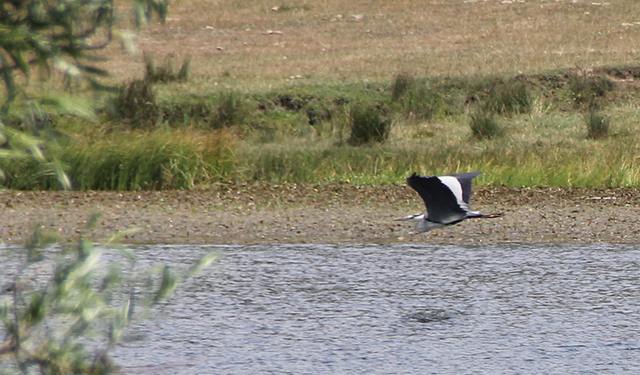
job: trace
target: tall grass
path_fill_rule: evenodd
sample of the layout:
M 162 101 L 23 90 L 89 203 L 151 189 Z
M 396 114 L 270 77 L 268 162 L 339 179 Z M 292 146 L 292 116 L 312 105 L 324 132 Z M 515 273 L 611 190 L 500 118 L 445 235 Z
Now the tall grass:
M 480 170 L 486 173 L 479 178 L 479 183 L 513 186 L 640 186 L 640 166 L 637 162 L 640 148 L 637 136 L 610 137 L 594 143 L 584 138 L 583 117 L 577 115 L 575 121 L 549 127 L 556 120 L 546 119 L 530 124 L 519 123 L 524 117 L 514 118 L 514 131 L 490 141 L 472 141 L 464 121 L 445 124 L 451 133 L 438 132 L 431 138 L 406 139 L 395 135 L 382 145 L 366 147 L 337 146 L 330 138 L 319 140 L 310 139 L 268 144 L 234 143 L 229 133 L 213 134 L 159 130 L 151 133 L 136 132 L 115 134 L 62 146 L 57 154 L 76 189 L 136 190 L 141 189 L 183 189 L 222 180 L 251 181 L 265 181 L 279 183 L 304 182 L 399 183 L 411 173 L 438 174 Z M 3 186 L 16 189 L 59 188 L 53 168 L 13 164 L 2 165 L 7 177 Z M 549 133 L 540 139 L 543 131 Z
M 135 132 L 110 134 L 100 139 L 79 139 L 52 151 L 60 162 L 72 182 L 72 188 L 79 190 L 136 190 L 159 189 L 189 189 L 199 184 L 222 180 L 230 175 L 234 167 L 232 149 L 234 141 L 228 133 L 218 132 L 209 134 L 193 131 L 173 131 L 160 130 L 151 133 Z M 3 165 L 6 177 L 2 186 L 14 189 L 57 189 L 59 183 L 52 167 L 27 160 Z
M 155 91 L 150 81 L 144 79 L 142 80 L 134 80 L 121 86 L 117 94 L 112 99 L 109 106 L 110 111 L 114 117 L 124 120 L 129 128 L 134 129 L 151 129 L 160 123 L 162 118 L 158 108 Z
M 66 153 L 64 160 L 68 166 L 68 173 L 76 189 L 85 190 L 135 190 L 158 189 L 189 189 L 200 183 L 206 183 L 223 179 L 232 169 L 231 149 L 232 141 L 229 136 L 223 133 L 207 134 L 192 132 L 175 132 L 159 131 L 151 134 L 131 134 L 126 138 L 116 141 L 112 139 L 94 144 L 90 147 L 79 145 L 72 146 Z
M 151 130 L 156 129 L 163 125 L 179 128 L 217 129 L 242 124 L 248 113 L 248 107 L 244 96 L 232 90 L 220 90 L 216 93 L 201 97 L 175 97 L 170 100 L 158 100 L 153 83 L 155 79 L 162 79 L 160 78 L 147 77 L 140 80 L 134 80 L 120 87 L 118 93 L 108 102 L 108 111 L 114 120 L 122 122 L 125 127 L 131 130 Z
M 460 112 L 461 102 L 461 98 L 456 96 L 456 92 L 461 88 L 455 84 L 451 84 L 445 80 L 441 81 L 425 78 L 418 78 L 404 73 L 396 76 L 391 89 L 391 102 L 398 103 L 407 117 L 423 120 L 427 120 L 440 116 Z
M 64 168 L 76 189 L 138 190 L 143 189 L 185 189 L 219 180 L 293 182 L 356 181 L 373 183 L 402 181 L 412 171 L 433 174 L 479 169 L 486 172 L 479 182 L 510 185 L 593 186 L 639 185 L 636 161 L 639 153 L 635 146 L 640 139 L 637 129 L 637 101 L 633 95 L 626 95 L 624 105 L 602 101 L 605 120 L 615 116 L 618 132 L 596 143 L 585 139 L 585 120 L 581 109 L 574 108 L 567 75 L 556 72 L 547 76 L 521 77 L 511 80 L 490 77 L 418 78 L 399 77 L 391 84 L 369 82 L 356 85 L 294 85 L 290 88 L 249 94 L 223 89 L 206 96 L 187 96 L 156 98 L 154 108 L 163 116 L 150 129 L 132 131 L 126 122 L 103 122 L 93 131 L 91 125 L 73 125 L 70 117 L 52 118 L 51 128 L 68 136 L 55 138 L 45 146 L 55 164 L 32 163 L 27 160 L 1 161 L 6 176 L 2 186 L 18 189 L 58 189 L 56 165 Z M 405 105 L 417 86 L 427 89 L 443 101 L 439 115 L 428 119 L 407 116 Z M 499 92 L 510 92 L 517 98 L 512 101 Z M 537 107 L 535 111 L 527 110 L 533 97 Z M 491 110 L 484 102 L 502 103 Z M 508 132 L 503 131 L 501 124 L 508 124 Z M 601 121 L 593 121 L 594 125 L 606 125 Z
M 413 89 L 415 85 L 415 81 L 413 76 L 406 73 L 402 73 L 397 75 L 396 76 L 392 86 L 392 93 L 391 100 L 396 101 L 400 100 L 406 93 Z
M 327 145 L 315 147 L 275 147 L 250 151 L 252 158 L 246 161 L 238 178 L 245 180 L 269 181 L 278 183 L 301 182 L 399 183 L 411 173 L 440 174 L 480 170 L 486 172 L 479 179 L 479 183 L 512 186 L 569 186 L 590 187 L 613 186 L 640 186 L 640 166 L 635 161 L 640 152 L 640 146 L 634 141 L 616 142 L 600 145 L 581 140 L 568 141 L 562 140 L 545 143 L 517 141 L 506 137 L 488 142 L 469 144 L 463 140 L 457 143 L 446 143 L 436 140 L 414 145 L 356 148 L 345 146 L 336 147 Z M 239 157 L 248 157 L 243 152 Z

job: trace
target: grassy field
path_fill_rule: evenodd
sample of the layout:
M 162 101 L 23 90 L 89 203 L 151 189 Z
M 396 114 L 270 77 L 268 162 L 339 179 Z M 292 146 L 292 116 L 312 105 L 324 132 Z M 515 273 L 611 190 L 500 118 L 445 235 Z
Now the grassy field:
M 584 1 L 532 0 L 507 2 L 494 0 L 480 1 L 449 0 L 428 2 L 412 0 L 394 1 L 358 0 L 347 2 L 335 0 L 303 1 L 280 1 L 250 0 L 242 1 L 176 0 L 171 3 L 169 19 L 165 25 L 151 25 L 138 39 L 140 50 L 180 59 L 188 55 L 193 59 L 192 71 L 199 78 L 175 89 L 185 92 L 210 92 L 216 84 L 249 91 L 272 89 L 293 81 L 314 83 L 337 82 L 389 81 L 398 73 L 426 76 L 510 75 L 580 67 L 586 69 L 608 65 L 635 64 L 639 57 L 640 18 L 640 3 L 632 0 L 621 0 L 609 4 Z M 141 56 L 122 54 L 108 65 L 118 77 L 140 76 L 143 69 Z
M 451 173 L 477 169 L 486 172 L 478 179 L 481 184 L 516 186 L 640 186 L 638 97 L 640 21 L 640 2 L 595 3 L 584 1 L 359 1 L 269 2 L 258 0 L 224 2 L 186 0 L 172 2 L 167 23 L 149 25 L 137 38 L 139 50 L 150 55 L 157 66 L 177 73 L 184 60 L 190 61 L 188 78 L 159 82 L 146 76 L 143 53 L 127 54 L 114 45 L 104 53 L 111 58 L 104 66 L 113 73 L 112 82 L 123 86 L 119 99 L 104 100 L 98 122 L 88 122 L 72 117 L 56 117 L 47 150 L 65 167 L 76 189 L 110 189 L 123 190 L 184 188 L 221 181 L 399 183 L 413 171 L 424 174 Z M 58 187 L 52 166 L 14 162 L 3 167 L 7 173 L 5 186 L 22 189 Z

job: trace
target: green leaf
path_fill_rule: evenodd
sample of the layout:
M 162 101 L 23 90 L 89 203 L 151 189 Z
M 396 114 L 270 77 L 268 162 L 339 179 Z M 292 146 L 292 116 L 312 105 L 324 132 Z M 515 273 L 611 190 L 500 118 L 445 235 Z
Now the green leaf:
M 153 302 L 154 304 L 158 303 L 168 297 L 174 291 L 177 286 L 177 280 L 175 276 L 171 274 L 169 266 L 165 266 L 163 270 L 162 281 L 160 287 L 155 296 Z
M 29 150 L 32 156 L 36 159 L 40 161 L 44 161 L 45 159 L 40 148 L 42 141 L 35 137 L 28 134 L 24 132 L 9 128 L 4 127 L 4 131 L 9 137 L 11 141 L 11 145 L 20 149 L 24 149 Z
M 101 290 L 109 289 L 113 285 L 118 285 L 122 280 L 122 273 L 119 265 L 114 264 L 109 267 L 109 271 L 102 281 Z
M 106 77 L 110 76 L 110 74 L 108 71 L 94 67 L 86 65 L 78 64 L 77 67 L 87 73 L 101 76 Z
M 16 65 L 16 66 L 24 73 L 28 80 L 30 70 L 29 65 L 25 59 L 24 58 L 22 51 L 18 50 L 17 52 L 13 53 L 10 54 L 11 57 Z
M 138 52 L 137 44 L 136 44 L 134 39 L 135 35 L 133 32 L 126 30 L 114 30 L 114 38 L 118 40 L 122 45 L 126 51 L 133 54 Z
M 68 62 L 60 58 L 54 58 L 52 61 L 54 68 L 69 77 L 74 78 L 80 77 L 82 75 L 82 71 L 75 65 Z
M 12 150 L 0 149 L 0 158 L 5 159 L 23 159 L 28 157 L 28 154 L 23 152 L 19 150 Z
M 132 263 L 135 264 L 136 260 L 137 260 L 135 255 L 130 249 L 120 246 L 119 246 L 115 248 L 120 251 L 120 253 L 123 255 Z M 108 241 L 111 242 L 111 241 L 112 240 Z
M 53 163 L 55 173 L 61 185 L 64 190 L 71 190 L 71 181 L 70 179 L 64 170 L 60 161 L 56 159 L 55 159 Z
M 54 107 L 57 112 L 71 114 L 85 119 L 91 121 L 96 121 L 97 119 L 94 108 L 91 102 L 85 99 L 79 98 L 62 97 L 58 95 L 55 96 L 51 95 L 45 95 L 39 98 L 43 105 L 48 105 Z
M 65 293 L 71 289 L 77 283 L 79 279 L 87 275 L 95 266 L 100 258 L 102 254 L 101 250 L 96 249 L 91 252 L 84 260 L 80 265 L 71 270 L 64 281 L 60 287 L 61 291 Z
M 27 311 L 26 322 L 28 326 L 32 326 L 37 324 L 42 321 L 46 314 L 46 308 L 45 301 L 46 291 L 41 292 L 36 292 L 32 294 L 31 299 Z
M 210 265 L 214 260 L 218 258 L 218 254 L 213 252 L 211 252 L 202 257 L 191 269 L 188 273 L 187 277 L 191 277 L 199 273 L 204 268 Z
M 87 222 L 86 228 L 89 229 L 93 229 L 102 215 L 102 213 L 98 211 L 95 211 L 91 213 Z
M 145 1 L 143 0 L 136 0 L 134 6 L 134 7 L 136 26 L 139 27 L 146 24 L 148 20 L 147 19 L 145 7 Z

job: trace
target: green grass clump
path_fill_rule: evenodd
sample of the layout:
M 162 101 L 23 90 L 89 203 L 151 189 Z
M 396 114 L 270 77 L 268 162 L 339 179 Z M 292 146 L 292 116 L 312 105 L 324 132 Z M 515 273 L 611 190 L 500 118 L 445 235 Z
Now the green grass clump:
M 247 114 L 243 101 L 243 99 L 241 95 L 233 91 L 225 91 L 221 93 L 218 102 L 218 106 L 209 127 L 213 129 L 231 126 L 241 124 Z
M 122 85 L 119 89 L 117 94 L 111 99 L 110 106 L 112 114 L 115 118 L 124 120 L 128 128 L 133 129 L 150 129 L 156 126 L 162 118 L 158 118 L 160 114 L 156 100 L 156 94 L 150 81 L 143 79 L 141 80 L 134 80 L 127 84 Z
M 163 65 L 157 67 L 151 55 L 145 53 L 144 57 L 145 63 L 145 81 L 152 83 L 162 82 L 163 83 L 167 83 L 175 81 L 185 81 L 189 78 L 191 61 L 188 57 L 184 60 L 180 70 L 176 73 L 174 70 L 170 59 L 167 59 Z
M 403 104 L 406 112 L 409 117 L 415 117 L 419 119 L 431 119 L 435 117 L 439 114 L 447 112 L 449 106 L 441 99 L 440 94 L 425 83 L 414 88 L 413 90 L 409 91 L 403 100 Z
M 396 76 L 394 81 L 392 85 L 392 95 L 391 100 L 395 102 L 399 100 L 409 91 L 415 86 L 414 77 L 406 73 L 401 73 Z
M 527 113 L 531 110 L 533 99 L 525 82 L 513 79 L 504 82 L 500 81 L 493 84 L 490 89 L 484 100 L 483 105 L 484 110 L 500 114 L 514 114 Z
M 575 107 L 581 107 L 585 106 L 590 107 L 598 107 L 602 105 L 601 103 L 608 93 L 612 91 L 616 88 L 616 84 L 607 77 L 600 75 L 590 75 L 585 72 L 581 72 L 581 74 L 570 74 L 568 81 L 568 90 Z
M 504 131 L 496 119 L 494 114 L 489 111 L 480 110 L 470 116 L 470 120 L 469 124 L 473 137 L 480 139 L 491 139 L 503 135 Z
M 347 142 L 351 145 L 355 146 L 373 143 L 373 142 L 382 143 L 389 137 L 390 131 L 390 121 L 384 118 L 384 110 L 380 104 L 375 105 L 359 103 L 351 106 L 350 113 L 351 134 Z
M 218 129 L 242 124 L 244 120 L 249 114 L 248 104 L 242 94 L 229 90 L 225 90 L 214 94 L 201 97 L 190 96 L 175 98 L 171 100 L 158 100 L 152 84 L 147 80 L 135 80 L 121 87 L 118 94 L 111 100 L 110 106 L 114 119 L 122 122 L 130 130 L 153 130 L 164 124 L 174 128 Z
M 606 117 L 600 114 L 596 110 L 591 110 L 585 115 L 585 119 L 587 130 L 587 138 L 592 139 L 600 139 L 608 137 L 609 133 L 610 124 L 610 120 Z
M 400 105 L 407 117 L 421 119 L 431 119 L 439 115 L 455 112 L 453 108 L 458 107 L 459 103 L 455 103 L 455 99 L 451 102 L 447 102 L 446 97 L 455 98 L 451 92 L 454 88 L 445 82 L 438 82 L 437 80 L 421 79 L 416 78 L 407 74 L 399 74 L 395 79 L 392 85 L 391 101 Z

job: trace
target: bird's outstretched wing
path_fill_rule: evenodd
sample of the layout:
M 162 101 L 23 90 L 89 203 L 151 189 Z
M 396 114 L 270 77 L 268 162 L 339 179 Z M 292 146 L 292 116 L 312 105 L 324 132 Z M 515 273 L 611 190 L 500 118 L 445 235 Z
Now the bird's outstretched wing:
M 418 192 L 425 203 L 428 219 L 433 222 L 447 224 L 461 220 L 466 218 L 467 210 L 460 206 L 457 199 L 451 190 L 436 176 L 419 176 L 415 173 L 407 179 L 408 185 Z
M 463 201 L 467 204 L 469 204 L 472 190 L 472 180 L 483 173 L 478 171 L 474 171 L 472 172 L 463 173 L 457 174 L 450 174 L 449 176 L 455 177 L 461 185 L 462 189 L 462 195 Z

